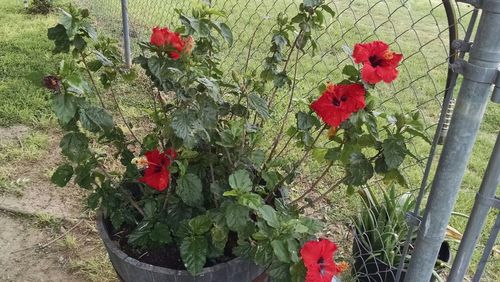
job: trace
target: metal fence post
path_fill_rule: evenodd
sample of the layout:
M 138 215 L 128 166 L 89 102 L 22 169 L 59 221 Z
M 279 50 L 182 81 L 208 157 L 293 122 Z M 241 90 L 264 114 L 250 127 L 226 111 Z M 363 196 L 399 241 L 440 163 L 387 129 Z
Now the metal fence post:
M 492 251 L 496 241 L 498 235 L 500 230 L 500 212 L 497 216 L 496 221 L 494 225 L 491 230 L 489 238 L 486 244 L 484 249 L 483 254 L 477 267 L 476 271 L 472 280 L 472 282 L 479 282 L 483 273 L 484 269 Z
M 500 0 L 483 0 L 481 4 L 483 9 L 473 46 L 470 51 L 469 62 L 459 60 L 454 66 L 456 70 L 462 73 L 464 78 L 457 99 L 449 130 L 438 165 L 427 204 L 425 210 L 423 220 L 420 226 L 415 247 L 405 279 L 406 282 L 429 281 L 431 277 L 438 254 L 458 193 L 464 174 L 476 137 L 497 72 L 497 68 L 500 62 L 500 38 L 498 34 L 498 27 L 500 23 Z
M 469 265 L 470 261 L 483 227 L 486 218 L 494 200 L 497 188 L 500 183 L 500 133 L 497 138 L 496 143 L 479 191 L 476 197 L 475 203 L 465 231 L 462 239 L 448 279 L 448 281 L 462 281 Z
M 126 66 L 129 68 L 131 67 L 131 55 L 130 36 L 129 27 L 128 6 L 128 0 L 121 0 L 122 15 L 123 33 L 123 42 L 124 58 Z

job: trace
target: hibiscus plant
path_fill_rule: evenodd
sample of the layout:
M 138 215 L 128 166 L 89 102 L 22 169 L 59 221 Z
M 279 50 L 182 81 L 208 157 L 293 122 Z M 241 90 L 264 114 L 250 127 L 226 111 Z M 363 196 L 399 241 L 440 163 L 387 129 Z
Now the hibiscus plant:
M 59 73 L 44 78 L 44 85 L 53 91 L 53 110 L 65 134 L 59 144 L 68 161 L 57 168 L 51 179 L 56 185 L 65 186 L 71 180 L 89 192 L 88 208 L 102 210 L 114 231 L 119 231 L 121 246 L 142 253 L 173 245 L 180 255 L 181 265 L 195 276 L 204 266 L 226 261 L 236 256 L 250 259 L 265 268 L 274 281 L 328 281 L 342 269 L 332 260 L 336 245 L 326 239 L 314 240 L 321 227 L 321 222 L 303 215 L 304 209 L 314 205 L 343 183 L 351 192 L 377 175 L 387 182 L 405 183 L 400 167 L 409 151 L 405 143 L 413 136 L 425 137 L 418 114 L 390 114 L 375 111 L 376 99 L 369 92 L 377 82 L 392 82 L 397 76 L 397 66 L 403 57 L 381 41 L 356 45 L 352 55 L 355 63 L 362 66 L 360 71 L 351 64 L 342 70 L 346 79 L 336 84 L 326 83 L 320 85 L 320 96 L 308 109 L 296 112 L 293 124 L 282 122 L 276 126 L 273 112 L 279 94 L 285 92 L 289 101 L 284 120 L 289 120 L 296 91 L 298 61 L 293 67 L 290 60 L 303 52 L 314 51 L 317 46 L 311 30 L 323 27 L 326 13 L 334 16 L 332 9 L 321 1 L 305 1 L 292 19 L 280 13 L 272 37 L 270 52 L 260 72 L 248 70 L 248 57 L 240 71 L 224 72 L 219 54 L 233 44 L 232 29 L 217 19 L 224 18 L 223 12 L 204 5 L 194 8 L 190 16 L 178 11 L 182 25 L 176 29 L 154 27 L 149 41 L 140 44 L 141 52 L 132 68 L 125 68 L 116 41 L 98 35 L 90 23 L 88 11 L 70 8 L 55 27 L 49 29 L 48 36 L 55 44 L 54 53 L 72 53 L 60 63 Z M 148 121 L 136 126 L 129 122 L 117 99 L 119 92 L 117 85 L 126 82 L 134 83 L 140 78 L 150 79 Z M 314 183 L 291 201 L 288 194 L 303 163 L 311 155 L 328 165 Z M 327 175 L 334 164 L 338 165 L 340 176 L 329 190 L 310 200 L 311 192 L 318 192 L 319 181 Z M 283 154 L 293 145 L 302 153 L 298 159 L 288 158 Z

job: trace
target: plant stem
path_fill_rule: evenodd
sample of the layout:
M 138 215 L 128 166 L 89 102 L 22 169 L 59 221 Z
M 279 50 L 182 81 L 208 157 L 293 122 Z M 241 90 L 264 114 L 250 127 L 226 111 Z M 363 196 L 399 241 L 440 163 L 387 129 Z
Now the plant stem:
M 319 139 L 319 138 L 324 130 L 326 129 L 327 125 L 324 125 L 316 137 L 313 142 L 305 152 L 301 159 L 295 164 L 293 169 L 280 181 L 276 184 L 272 191 L 266 196 L 265 201 L 268 202 L 273 196 L 273 195 L 285 181 L 288 177 L 292 175 L 297 168 L 301 165 L 308 155 L 311 150 Z
M 312 205 L 317 202 L 323 199 L 336 188 L 342 184 L 347 178 L 347 175 L 337 181 L 330 189 L 323 193 L 318 197 L 311 201 L 311 202 L 300 207 L 299 210 L 300 211 L 306 208 L 307 206 Z
M 322 173 L 315 181 L 308 190 L 307 190 L 300 196 L 296 199 L 289 204 L 292 205 L 293 205 L 301 200 L 315 189 L 319 183 L 324 177 L 328 172 L 333 165 L 333 162 L 330 162 L 326 168 Z
M 84 64 L 85 68 L 86 71 L 89 76 L 90 79 L 96 94 L 96 95 L 100 101 L 101 105 L 105 110 L 106 108 L 104 102 L 96 83 L 90 70 L 86 61 L 86 57 L 81 51 L 80 56 L 82 59 L 82 63 Z
M 277 147 L 282 137 L 287 118 L 290 112 L 291 107 L 293 103 L 293 99 L 295 90 L 296 82 L 297 68 L 298 62 L 296 61 L 294 72 L 293 84 L 292 85 L 290 96 L 288 104 L 283 121 L 281 124 L 280 129 L 274 141 L 268 158 L 266 162 L 265 163 L 269 162 L 272 158 Z M 296 59 L 297 61 L 298 59 L 299 53 L 297 50 Z
M 142 144 L 140 140 L 137 137 L 130 126 L 125 117 L 119 104 L 115 94 L 114 90 L 112 86 L 110 86 L 110 92 L 113 100 L 123 121 L 125 124 L 125 125 L 135 140 L 142 146 Z

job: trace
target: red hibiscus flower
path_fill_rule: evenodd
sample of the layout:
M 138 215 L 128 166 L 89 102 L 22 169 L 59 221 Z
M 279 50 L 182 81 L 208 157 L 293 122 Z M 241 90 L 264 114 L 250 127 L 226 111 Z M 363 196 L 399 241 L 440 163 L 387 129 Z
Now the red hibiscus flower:
M 383 81 L 389 83 L 396 79 L 398 75 L 398 70 L 396 69 L 403 57 L 402 55 L 389 50 L 389 46 L 385 43 L 381 41 L 374 41 L 374 42 L 363 44 L 356 44 L 354 48 L 353 55 L 356 64 L 362 63 L 363 65 L 361 72 L 362 79 L 368 83 L 373 84 Z
M 145 155 L 147 159 L 148 166 L 145 170 L 143 178 L 138 179 L 138 181 L 144 183 L 153 188 L 159 191 L 164 191 L 168 187 L 170 180 L 170 173 L 168 168 L 176 157 L 176 152 L 172 149 L 167 149 L 165 152 L 161 153 L 156 148 L 155 150 L 146 152 Z
M 150 40 L 150 43 L 155 46 L 159 47 L 163 49 L 168 53 L 169 57 L 176 61 L 179 57 L 180 59 L 180 54 L 183 50 L 186 44 L 186 40 L 181 37 L 179 33 L 171 31 L 166 27 L 164 28 L 154 27 Z
M 325 123 L 333 127 L 337 127 L 345 120 L 349 118 L 352 113 L 356 112 L 365 107 L 365 90 L 363 86 L 359 84 L 336 85 L 329 83 L 325 92 L 323 92 L 322 96 L 311 104 L 311 107 Z
M 306 279 L 305 282 L 331 282 L 333 278 L 340 270 L 334 261 L 333 257 L 337 247 L 334 243 L 326 239 L 321 239 L 318 241 L 309 241 L 304 244 L 300 252 L 303 262 L 307 269 Z

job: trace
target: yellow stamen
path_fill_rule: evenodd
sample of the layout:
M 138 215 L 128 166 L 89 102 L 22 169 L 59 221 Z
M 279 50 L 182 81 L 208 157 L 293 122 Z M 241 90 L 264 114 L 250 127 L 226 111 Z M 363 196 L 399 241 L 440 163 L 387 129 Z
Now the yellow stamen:
M 338 128 L 336 127 L 331 127 L 328 131 L 327 135 L 330 140 L 331 140 L 335 137 L 338 130 Z
M 383 55 L 383 56 L 385 60 L 389 60 L 393 59 L 394 55 L 394 52 L 387 50 L 386 50 Z

